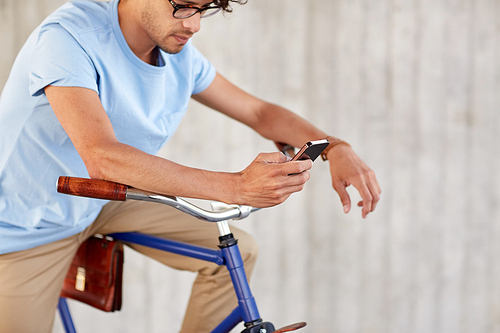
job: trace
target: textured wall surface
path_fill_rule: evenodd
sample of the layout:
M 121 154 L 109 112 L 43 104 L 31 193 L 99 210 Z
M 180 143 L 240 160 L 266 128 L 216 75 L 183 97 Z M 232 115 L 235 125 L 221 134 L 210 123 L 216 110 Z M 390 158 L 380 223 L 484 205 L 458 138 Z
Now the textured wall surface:
M 236 6 L 234 14 L 206 19 L 194 42 L 222 74 L 246 90 L 272 102 L 286 106 L 325 130 L 350 142 L 359 155 L 377 172 L 384 193 L 376 212 L 363 221 L 358 210 L 344 216 L 338 197 L 330 185 L 327 165 L 318 160 L 312 171 L 312 178 L 302 193 L 296 194 L 279 207 L 264 210 L 237 224 L 257 237 L 261 253 L 252 283 L 262 316 L 280 326 L 303 320 L 310 322 L 304 332 L 425 332 L 500 332 L 500 144 L 500 66 L 500 3 L 496 0 L 250 0 L 246 6 Z M 117 314 L 106 314 L 71 302 L 79 332 L 177 332 L 194 275 L 166 268 L 129 250 L 126 254 L 124 308 Z M 272 151 L 275 147 L 245 127 L 193 102 L 188 114 L 171 142 L 162 151 L 162 155 L 184 164 L 214 170 L 241 171 L 260 151 Z M 0 0 L 0 88 L 6 80 L 12 60 L 31 30 L 62 1 L 34 0 Z M 63 331 L 57 320 L 53 332 Z M 360 197 L 352 190 L 354 201 Z

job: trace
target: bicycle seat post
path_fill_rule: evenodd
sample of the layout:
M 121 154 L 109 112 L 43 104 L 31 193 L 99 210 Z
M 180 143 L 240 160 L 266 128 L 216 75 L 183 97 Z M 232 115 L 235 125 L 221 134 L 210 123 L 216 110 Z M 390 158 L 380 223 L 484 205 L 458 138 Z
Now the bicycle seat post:
M 226 221 L 221 221 L 216 223 L 219 231 L 220 236 L 225 236 L 231 234 L 231 233 L 228 222 Z

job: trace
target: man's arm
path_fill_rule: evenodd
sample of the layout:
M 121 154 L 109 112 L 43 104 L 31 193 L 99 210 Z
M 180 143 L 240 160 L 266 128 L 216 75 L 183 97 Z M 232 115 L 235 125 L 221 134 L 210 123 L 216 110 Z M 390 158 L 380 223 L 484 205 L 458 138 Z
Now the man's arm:
M 308 170 L 312 167 L 312 163 L 308 161 L 297 163 L 282 163 L 286 159 L 280 154 L 261 154 L 243 171 L 235 173 L 214 172 L 186 167 L 165 159 L 148 154 L 128 145 L 120 143 L 115 136 L 113 128 L 96 92 L 85 88 L 47 86 L 44 91 L 56 115 L 84 162 L 91 178 L 108 180 L 122 183 L 141 189 L 164 194 L 220 201 L 228 203 L 243 204 L 258 207 L 267 207 L 281 203 L 292 193 L 301 190 L 309 177 Z M 293 176 L 286 176 L 293 173 L 300 173 Z
M 298 147 L 311 140 L 324 139 L 328 135 L 304 119 L 284 108 L 261 100 L 243 91 L 232 84 L 218 73 L 216 77 L 207 89 L 192 97 L 198 101 L 235 119 L 249 126 L 266 138 L 278 142 L 283 142 Z M 346 189 L 349 185 L 353 185 L 360 193 L 362 200 L 358 205 L 363 207 L 362 216 L 365 217 L 374 210 L 380 198 L 381 190 L 374 173 L 354 152 L 349 145 L 337 145 L 328 151 L 327 156 L 330 163 L 330 168 L 332 179 L 332 185 L 339 195 L 345 212 L 349 212 L 351 208 L 351 201 Z

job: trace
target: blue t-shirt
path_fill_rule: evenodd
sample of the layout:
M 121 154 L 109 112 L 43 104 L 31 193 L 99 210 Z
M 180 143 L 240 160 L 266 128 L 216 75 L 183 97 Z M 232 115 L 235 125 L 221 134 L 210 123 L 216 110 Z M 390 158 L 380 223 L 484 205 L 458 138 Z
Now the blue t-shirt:
M 46 85 L 83 87 L 96 91 L 111 122 L 118 141 L 155 155 L 173 134 L 186 111 L 191 95 L 201 92 L 210 85 L 215 76 L 215 69 L 190 42 L 177 54 L 160 53 L 160 66 L 152 66 L 140 60 L 129 48 L 119 26 L 117 10 L 118 0 L 107 2 L 80 1 L 67 3 L 47 18 L 31 35 L 17 57 L 0 99 L 0 254 L 23 250 L 65 238 L 82 231 L 94 221 L 106 201 L 64 195 L 56 193 L 56 180 L 62 175 L 89 177 L 85 165 L 52 110 L 44 93 Z

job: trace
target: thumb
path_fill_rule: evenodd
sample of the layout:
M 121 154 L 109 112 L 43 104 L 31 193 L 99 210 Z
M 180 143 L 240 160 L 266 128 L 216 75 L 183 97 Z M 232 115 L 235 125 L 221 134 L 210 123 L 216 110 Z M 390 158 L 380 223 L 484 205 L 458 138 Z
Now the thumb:
M 272 153 L 263 153 L 259 154 L 259 157 L 263 160 L 268 163 L 283 163 L 288 161 L 288 159 L 283 153 L 279 152 L 274 152 Z
M 342 183 L 334 183 L 333 186 L 335 190 L 338 194 L 340 198 L 341 202 L 343 206 L 344 213 L 346 213 L 346 214 L 350 211 L 351 207 L 351 202 L 350 197 L 347 191 L 346 190 L 346 186 Z

